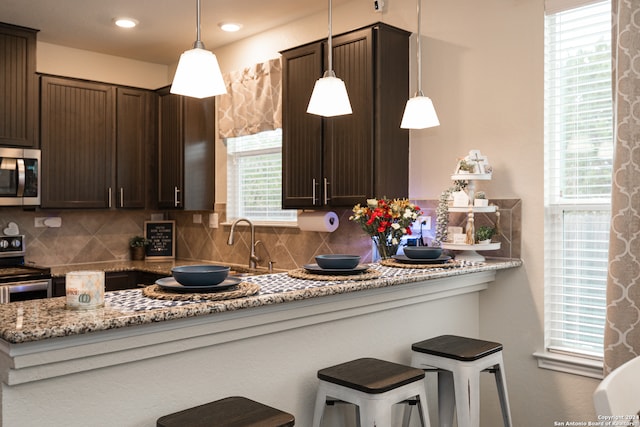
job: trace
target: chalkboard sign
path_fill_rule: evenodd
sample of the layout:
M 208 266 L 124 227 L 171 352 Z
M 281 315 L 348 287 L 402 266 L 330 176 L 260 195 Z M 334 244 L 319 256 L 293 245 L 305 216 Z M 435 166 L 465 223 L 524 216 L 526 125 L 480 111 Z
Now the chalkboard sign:
M 171 220 L 172 221 L 145 221 L 145 238 L 149 240 L 149 244 L 146 248 L 146 256 L 148 260 L 156 260 L 175 259 L 175 221 Z

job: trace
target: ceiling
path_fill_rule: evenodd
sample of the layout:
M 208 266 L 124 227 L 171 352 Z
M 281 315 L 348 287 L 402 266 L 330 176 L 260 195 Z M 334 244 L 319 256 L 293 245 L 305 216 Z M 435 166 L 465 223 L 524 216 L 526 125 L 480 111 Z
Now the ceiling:
M 43 42 L 130 58 L 153 63 L 168 64 L 174 63 L 183 51 L 191 48 L 196 38 L 196 0 L 1 0 L 0 5 L 0 21 L 40 30 L 38 40 Z M 327 10 L 327 2 L 314 0 L 201 0 L 201 39 L 209 50 L 262 32 L 309 15 Z M 138 27 L 129 30 L 116 27 L 113 23 L 113 18 L 126 15 L 139 21 Z M 230 21 L 241 23 L 244 27 L 236 33 L 225 33 L 218 27 L 219 23 Z M 349 0 L 333 0 L 333 7 Z

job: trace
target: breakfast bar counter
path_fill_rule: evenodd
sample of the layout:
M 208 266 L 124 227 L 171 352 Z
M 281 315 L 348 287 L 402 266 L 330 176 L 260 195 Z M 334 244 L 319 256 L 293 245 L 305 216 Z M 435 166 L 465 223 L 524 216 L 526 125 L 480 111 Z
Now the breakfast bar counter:
M 457 265 L 444 268 L 398 268 L 376 263 L 361 277 L 301 277 L 293 272 L 244 277 L 242 282 L 252 287 L 252 294 L 235 299 L 213 300 L 193 298 L 157 299 L 149 288 L 106 293 L 104 307 L 89 311 L 67 310 L 65 297 L 0 305 L 0 379 L 2 383 L 2 426 L 43 425 L 84 426 L 88 425 L 153 426 L 159 416 L 232 395 L 242 395 L 294 414 L 297 425 L 309 425 L 313 408 L 317 370 L 351 358 L 369 356 L 408 364 L 410 343 L 443 333 L 478 336 L 478 293 L 494 282 L 499 271 L 522 266 L 521 260 L 499 259 L 475 265 Z

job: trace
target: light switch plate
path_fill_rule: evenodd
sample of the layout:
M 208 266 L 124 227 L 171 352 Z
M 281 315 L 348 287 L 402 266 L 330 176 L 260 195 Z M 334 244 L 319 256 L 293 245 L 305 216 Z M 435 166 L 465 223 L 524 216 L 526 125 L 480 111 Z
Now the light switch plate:
M 219 218 L 218 213 L 213 213 L 209 215 L 209 227 L 212 228 L 218 228 L 219 226 Z

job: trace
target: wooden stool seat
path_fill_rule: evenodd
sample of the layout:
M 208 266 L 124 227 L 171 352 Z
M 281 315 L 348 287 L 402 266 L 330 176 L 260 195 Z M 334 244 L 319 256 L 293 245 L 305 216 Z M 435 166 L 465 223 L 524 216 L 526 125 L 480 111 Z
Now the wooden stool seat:
M 419 352 L 462 361 L 474 361 L 499 351 L 503 349 L 502 344 L 494 342 L 475 339 L 451 335 L 443 335 L 412 344 L 412 350 Z
M 412 366 L 426 370 L 438 370 L 438 412 L 441 427 L 451 427 L 453 423 L 454 408 L 457 415 L 457 422 L 459 427 L 479 427 L 480 373 L 486 371 L 494 373 L 505 427 L 511 427 L 512 423 L 509 406 L 502 354 L 503 346 L 499 343 L 452 335 L 443 335 L 416 343 L 412 345 Z
M 317 375 L 319 379 L 371 394 L 379 394 L 425 378 L 425 374 L 423 370 L 395 363 L 377 359 L 369 358 L 364 358 L 341 364 L 320 370 Z
M 327 401 L 337 400 L 357 405 L 358 409 L 357 414 L 358 425 L 365 427 L 391 427 L 391 408 L 393 404 L 412 401 L 403 419 L 403 425 L 408 426 L 413 404 L 417 404 L 423 427 L 430 427 L 427 413 L 425 385 L 423 381 L 425 377 L 424 370 L 409 366 L 372 358 L 362 358 L 319 370 L 317 374 L 320 381 L 317 395 L 313 421 L 313 427 L 319 427 Z
M 244 397 L 228 397 L 223 399 L 208 403 L 160 417 L 157 421 L 157 427 L 209 427 L 213 426 L 220 427 L 288 427 L 296 425 L 293 415 Z

